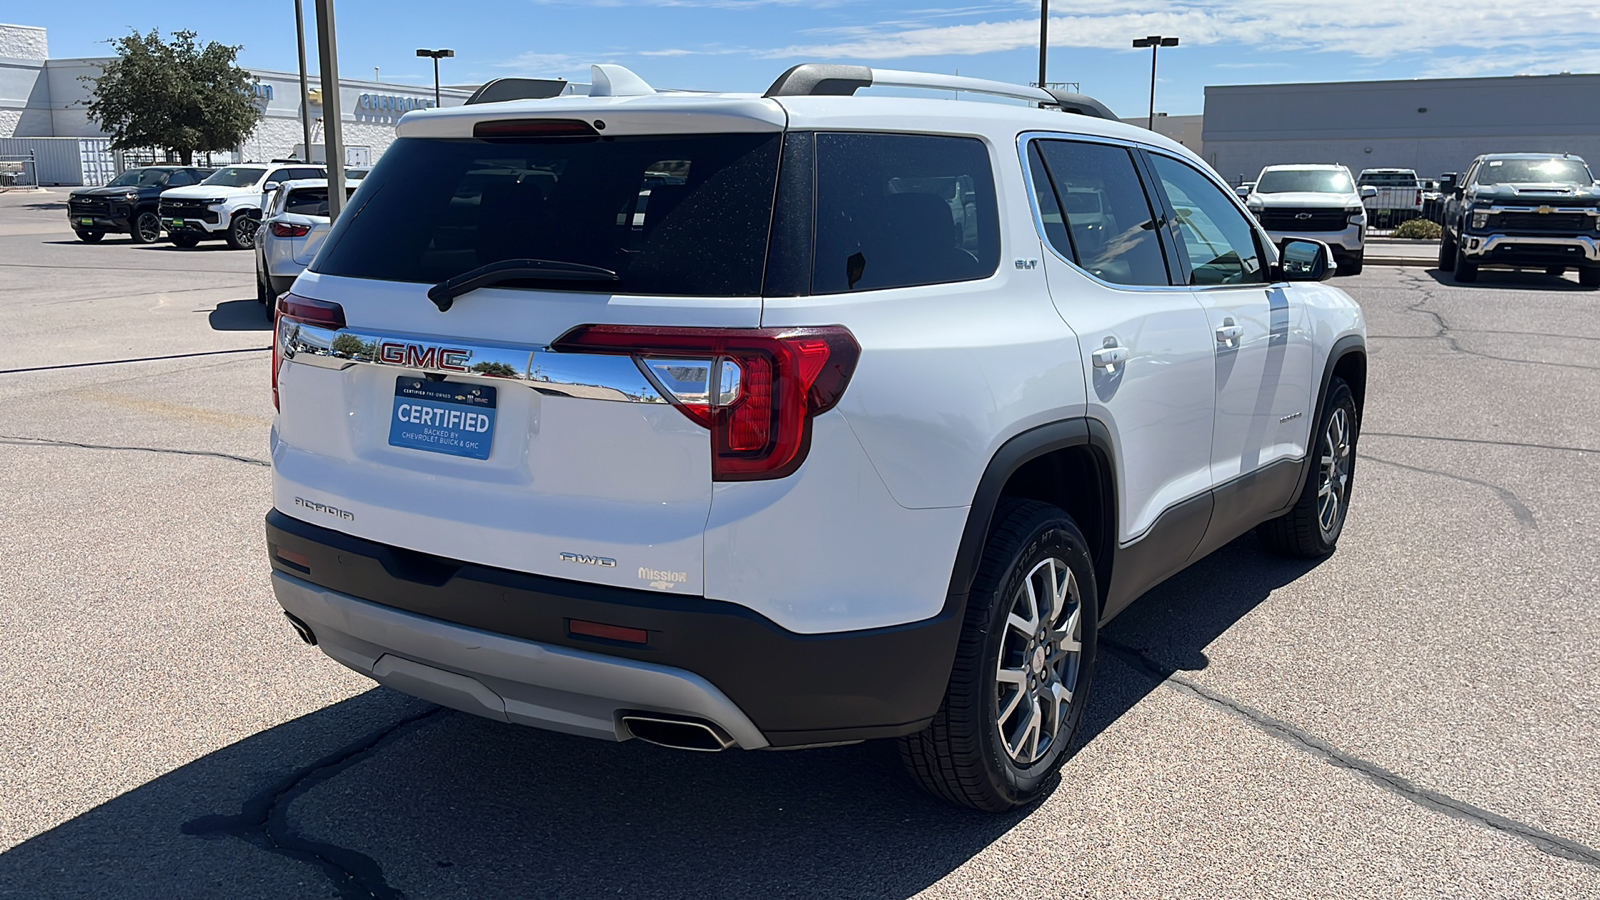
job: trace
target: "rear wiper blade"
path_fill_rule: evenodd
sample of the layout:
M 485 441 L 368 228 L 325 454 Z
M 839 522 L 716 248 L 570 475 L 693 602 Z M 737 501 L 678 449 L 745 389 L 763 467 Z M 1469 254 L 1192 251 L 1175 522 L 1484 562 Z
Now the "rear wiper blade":
M 615 271 L 595 266 L 563 261 L 524 258 L 503 260 L 478 267 L 443 281 L 429 289 L 428 296 L 441 312 L 448 311 L 457 297 L 486 286 L 516 280 L 577 281 L 619 281 L 620 277 Z

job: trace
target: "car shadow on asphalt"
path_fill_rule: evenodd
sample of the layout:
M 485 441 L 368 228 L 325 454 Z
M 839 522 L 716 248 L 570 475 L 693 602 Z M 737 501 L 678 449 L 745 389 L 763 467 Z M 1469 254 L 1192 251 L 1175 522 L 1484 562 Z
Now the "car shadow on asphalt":
M 1456 280 L 1452 272 L 1434 267 L 1429 267 L 1426 273 L 1439 284 L 1468 289 L 1525 289 L 1551 291 L 1570 291 L 1591 290 L 1582 287 L 1571 277 L 1550 275 L 1544 272 L 1480 269 L 1476 282 L 1461 282 Z
M 208 315 L 208 323 L 214 331 L 271 331 L 273 327 L 273 318 L 264 305 L 258 300 L 252 298 L 220 302 Z
M 908 897 L 936 883 L 1028 819 L 1033 810 L 993 817 L 951 808 L 914 788 L 901 772 L 890 742 L 803 751 L 697 754 L 634 743 L 612 744 L 493 722 L 375 689 L 241 740 L 133 789 L 0 855 L 0 896 L 277 896 L 310 896 L 320 884 L 329 896 L 427 897 L 644 895 L 654 897 Z M 1174 672 L 1205 667 L 1207 646 L 1277 589 L 1312 567 L 1264 555 L 1249 538 L 1233 543 L 1152 593 L 1109 626 L 1082 739 L 1094 740 L 1161 681 L 1122 659 L 1132 652 Z M 334 666 L 309 649 L 302 666 Z
M 1268 598 L 1273 591 L 1290 584 L 1316 567 L 1322 560 L 1287 559 L 1264 551 L 1253 533 L 1244 535 L 1147 593 L 1102 629 L 1091 701 L 1078 735 L 1079 746 L 1094 740 L 1172 674 L 1203 670 L 1211 664 L 1205 649 Z

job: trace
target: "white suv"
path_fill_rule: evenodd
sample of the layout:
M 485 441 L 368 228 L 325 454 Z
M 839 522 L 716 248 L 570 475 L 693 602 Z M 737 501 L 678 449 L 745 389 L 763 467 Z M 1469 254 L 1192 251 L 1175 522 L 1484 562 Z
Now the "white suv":
M 232 249 L 250 249 L 253 245 L 255 232 L 261 220 L 261 210 L 279 184 L 289 180 L 327 177 L 325 169 L 319 165 L 297 164 L 246 164 L 222 167 L 197 185 L 170 189 L 161 194 L 159 205 L 161 224 L 172 242 L 179 247 L 190 248 L 207 239 L 225 239 Z
M 656 93 L 626 69 L 596 66 L 593 94 L 413 112 L 278 311 L 274 358 L 273 506 L 266 525 L 274 592 L 301 636 L 341 663 L 397 690 L 495 719 L 613 740 L 634 738 L 696 750 L 794 748 L 894 737 L 914 778 L 949 801 L 998 812 L 1039 798 L 1064 760 L 1087 702 L 1099 627 L 1154 584 L 1257 526 L 1270 548 L 1313 558 L 1333 551 L 1347 510 L 1366 371 L 1362 311 L 1330 285 L 1325 245 L 1290 241 L 1281 256 L 1221 180 L 1182 145 L 1118 121 L 1088 99 L 968 78 L 811 64 L 786 72 L 765 95 Z M 1034 101 L 1034 106 L 851 95 L 872 84 L 983 92 Z
M 1277 165 L 1264 168 L 1247 197 L 1247 205 L 1277 245 L 1293 239 L 1322 241 L 1330 246 L 1340 275 L 1358 275 L 1364 267 L 1364 240 L 1368 220 L 1362 198 L 1378 194 L 1373 188 L 1358 189 L 1348 169 L 1340 165 Z

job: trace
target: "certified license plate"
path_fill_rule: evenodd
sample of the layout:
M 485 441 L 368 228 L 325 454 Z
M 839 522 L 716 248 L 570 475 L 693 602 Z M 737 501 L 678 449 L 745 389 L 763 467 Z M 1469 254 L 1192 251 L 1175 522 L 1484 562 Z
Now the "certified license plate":
M 94 219 L 85 217 L 86 218 L 80 218 L 80 224 L 87 226 L 94 224 Z
M 496 387 L 465 383 L 441 382 L 402 376 L 397 379 L 389 438 L 389 445 L 483 460 L 490 456 L 496 411 L 497 391 Z

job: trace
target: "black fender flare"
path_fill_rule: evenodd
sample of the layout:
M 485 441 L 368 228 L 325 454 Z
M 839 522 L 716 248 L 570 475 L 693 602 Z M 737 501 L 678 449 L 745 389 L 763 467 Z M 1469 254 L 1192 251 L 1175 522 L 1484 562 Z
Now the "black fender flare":
M 1314 466 L 1312 462 L 1315 453 L 1316 429 L 1326 402 L 1331 381 L 1339 362 L 1347 356 L 1358 355 L 1366 357 L 1365 337 L 1358 334 L 1351 334 L 1337 340 L 1328 355 L 1322 375 L 1313 417 L 1310 424 L 1311 432 L 1308 440 L 1305 458 L 1301 466 L 1295 489 L 1286 505 L 1277 514 L 1286 513 L 1299 500 L 1307 479 Z M 1364 408 L 1358 407 L 1357 411 L 1358 423 L 1363 416 Z M 1358 428 L 1355 435 L 1358 442 L 1360 433 Z
M 1100 456 L 1101 485 L 1105 506 L 1104 514 L 1109 518 L 1111 540 L 1096 562 L 1098 586 L 1102 602 L 1109 584 L 1112 559 L 1115 553 L 1117 508 L 1115 467 L 1116 461 L 1110 430 L 1101 422 L 1087 416 L 1048 423 L 1014 435 L 996 451 L 979 480 L 955 557 L 945 610 L 964 610 L 1003 488 L 1009 479 L 1028 462 L 1055 451 L 1075 446 L 1088 446 Z

